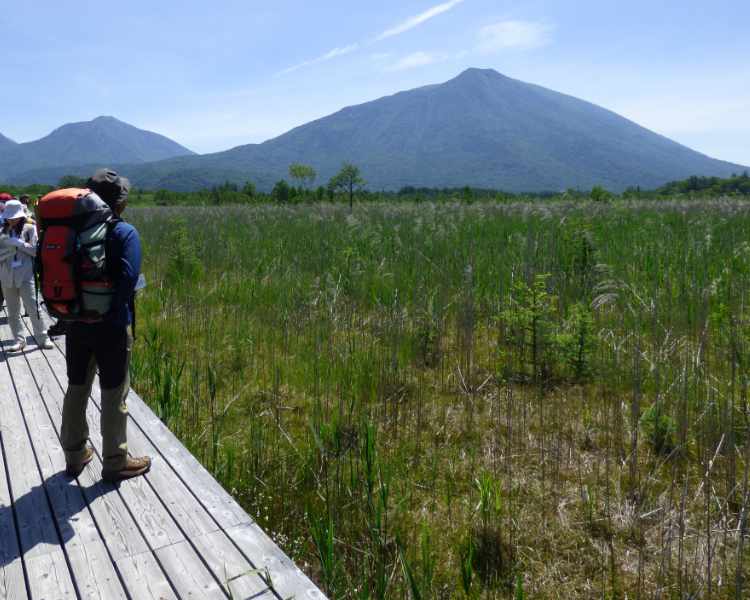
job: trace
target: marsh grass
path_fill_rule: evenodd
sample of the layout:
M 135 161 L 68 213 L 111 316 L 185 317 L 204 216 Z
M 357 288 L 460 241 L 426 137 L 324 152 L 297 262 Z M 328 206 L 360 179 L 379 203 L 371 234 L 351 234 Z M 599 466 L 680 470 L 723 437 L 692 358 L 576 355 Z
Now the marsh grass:
M 334 598 L 741 598 L 747 596 L 750 561 L 747 554 L 749 316 L 748 299 L 750 204 L 727 199 L 698 202 L 439 204 L 338 206 L 136 209 L 129 215 L 143 237 L 149 286 L 139 301 L 140 334 L 132 366 L 134 385 L 157 413 L 302 568 Z

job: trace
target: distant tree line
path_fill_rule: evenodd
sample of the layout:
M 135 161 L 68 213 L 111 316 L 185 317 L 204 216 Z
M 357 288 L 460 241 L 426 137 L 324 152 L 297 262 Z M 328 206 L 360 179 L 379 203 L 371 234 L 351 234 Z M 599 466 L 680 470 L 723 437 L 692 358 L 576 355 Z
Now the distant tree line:
M 750 195 L 750 175 L 746 170 L 744 173 L 724 179 L 716 177 L 702 177 L 694 176 L 684 180 L 672 182 L 667 184 L 658 190 L 660 194 L 669 196 L 672 195 L 702 195 L 700 196 Z
M 405 186 L 397 191 L 369 191 L 359 168 L 351 163 L 344 164 L 339 172 L 324 185 L 313 186 L 318 176 L 313 168 L 298 162 L 289 166 L 290 183 L 285 179 L 279 180 L 269 192 L 260 192 L 252 181 L 241 185 L 229 182 L 207 189 L 189 192 L 163 190 L 149 191 L 136 188 L 131 191 L 130 204 L 169 206 L 191 205 L 284 204 L 331 202 L 345 202 L 352 208 L 355 202 L 390 201 L 417 202 L 456 202 L 493 201 L 502 202 L 545 199 L 550 200 L 577 201 L 589 200 L 603 202 L 618 199 L 716 198 L 721 197 L 750 197 L 750 174 L 746 172 L 726 178 L 708 177 L 694 177 L 672 182 L 653 190 L 644 190 L 638 187 L 630 187 L 620 194 L 612 193 L 600 185 L 588 190 L 569 189 L 563 192 L 556 191 L 525 193 L 514 193 L 498 190 L 469 187 L 455 188 L 432 188 Z M 85 187 L 86 179 L 69 175 L 60 179 L 58 185 L 0 186 L 0 190 L 19 195 L 25 193 L 33 197 L 42 195 L 58 187 Z

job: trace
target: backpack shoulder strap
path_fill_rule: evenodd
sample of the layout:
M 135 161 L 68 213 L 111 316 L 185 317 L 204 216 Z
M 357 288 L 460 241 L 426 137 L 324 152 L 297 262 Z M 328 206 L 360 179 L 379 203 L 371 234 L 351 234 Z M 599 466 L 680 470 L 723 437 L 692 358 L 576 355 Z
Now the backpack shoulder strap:
M 112 237 L 112 233 L 117 224 L 123 220 L 116 216 L 111 218 L 106 221 L 106 228 L 107 228 L 105 240 L 105 253 L 107 257 L 107 271 L 112 275 L 111 264 L 109 258 L 112 254 L 111 249 Z

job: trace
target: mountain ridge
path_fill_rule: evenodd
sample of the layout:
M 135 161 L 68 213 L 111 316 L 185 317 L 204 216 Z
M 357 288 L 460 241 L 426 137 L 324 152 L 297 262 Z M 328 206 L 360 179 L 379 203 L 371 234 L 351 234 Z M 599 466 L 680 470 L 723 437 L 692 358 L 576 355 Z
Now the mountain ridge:
M 148 188 L 191 189 L 219 184 L 226 180 L 237 182 L 253 181 L 262 189 L 270 189 L 274 182 L 287 176 L 288 165 L 294 161 L 312 165 L 318 173 L 318 183 L 325 183 L 346 161 L 358 164 L 371 189 L 396 189 L 407 185 L 419 187 L 477 187 L 521 191 L 551 191 L 569 188 L 589 189 L 597 184 L 618 191 L 634 185 L 650 188 L 693 175 L 726 176 L 747 167 L 707 157 L 641 126 L 605 108 L 546 88 L 513 79 L 490 69 L 468 69 L 447 82 L 419 87 L 342 109 L 259 144 L 246 144 L 213 154 L 180 156 L 138 165 L 120 164 L 137 185 Z M 60 175 L 62 166 L 50 171 L 36 169 L 21 176 L 27 178 Z
M 11 177 L 19 173 L 47 168 L 68 167 L 93 163 L 102 164 L 113 162 L 124 164 L 148 163 L 183 155 L 191 155 L 195 153 L 163 135 L 137 128 L 110 116 L 100 116 L 91 120 L 64 124 L 38 140 L 6 146 L 0 146 L 0 179 Z
M 10 148 L 14 147 L 18 144 L 15 141 L 7 137 L 0 133 L 0 151 Z

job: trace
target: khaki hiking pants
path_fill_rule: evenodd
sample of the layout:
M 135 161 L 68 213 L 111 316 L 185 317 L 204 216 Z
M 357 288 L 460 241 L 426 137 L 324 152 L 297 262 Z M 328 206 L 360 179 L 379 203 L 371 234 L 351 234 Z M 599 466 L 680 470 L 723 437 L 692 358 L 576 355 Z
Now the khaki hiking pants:
M 103 471 L 110 472 L 118 471 L 125 467 L 127 460 L 127 425 L 128 411 L 126 401 L 130 385 L 128 369 L 132 346 L 132 337 L 128 328 L 106 323 L 89 324 L 71 323 L 66 334 L 66 358 L 69 384 L 64 400 L 61 431 L 61 440 L 68 465 L 80 465 L 85 455 L 89 433 L 86 411 L 94 377 L 98 366 L 101 391 L 101 426 Z
M 3 286 L 3 292 L 6 301 L 9 324 L 15 343 L 23 343 L 26 339 L 25 330 L 21 318 L 21 304 L 22 302 L 31 321 L 33 334 L 36 341 L 40 345 L 47 341 L 46 327 L 41 313 L 38 309 L 35 297 L 35 290 L 33 281 L 23 282 L 20 287 L 12 286 Z

